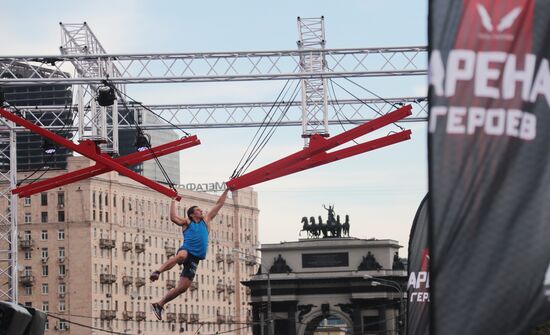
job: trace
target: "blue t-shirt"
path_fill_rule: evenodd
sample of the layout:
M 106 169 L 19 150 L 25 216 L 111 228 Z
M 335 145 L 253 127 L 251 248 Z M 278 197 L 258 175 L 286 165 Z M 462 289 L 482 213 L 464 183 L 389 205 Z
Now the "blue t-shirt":
M 182 248 L 186 250 L 201 260 L 206 258 L 208 247 L 208 231 L 206 223 L 202 219 L 199 223 L 191 221 L 187 227 L 183 232 L 183 236 L 184 240 Z

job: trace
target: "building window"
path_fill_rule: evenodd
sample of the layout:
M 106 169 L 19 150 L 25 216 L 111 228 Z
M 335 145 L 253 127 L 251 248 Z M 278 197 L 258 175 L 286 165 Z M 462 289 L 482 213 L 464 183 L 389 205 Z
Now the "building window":
M 105 206 L 108 206 L 108 196 L 109 195 L 105 194 L 105 202 L 104 200 Z
M 29 266 L 25 266 L 24 272 L 24 276 L 31 276 L 32 274 L 32 268 Z
M 113 195 L 113 207 L 116 207 L 116 195 Z
M 95 207 L 96 207 L 96 193 L 97 192 L 93 191 L 92 196 L 92 206 Z
M 96 219 L 96 212 L 94 209 L 92 212 L 92 220 L 95 221 Z
M 43 223 L 47 223 L 48 221 L 48 212 L 41 212 L 41 222 Z
M 109 220 L 109 213 L 107 212 L 105 212 L 105 222 L 107 222 L 108 224 Z
M 65 310 L 65 302 L 60 301 L 58 307 L 60 312 L 64 312 Z
M 41 258 L 43 259 L 47 259 L 49 255 L 48 250 L 48 248 L 42 248 L 41 251 Z
M 61 259 L 64 259 L 65 257 L 65 248 L 63 247 L 59 247 L 58 253 L 58 257 Z
M 46 230 L 42 230 L 41 233 L 41 240 L 47 240 L 48 238 L 48 231 Z
M 24 206 L 30 206 L 31 204 L 31 197 L 29 196 L 30 197 L 25 197 L 24 200 Z
M 64 229 L 60 229 L 59 231 L 58 229 L 58 240 L 64 240 L 65 238 L 65 233 Z
M 31 231 L 28 231 L 28 230 L 24 232 L 24 239 L 27 240 L 31 240 Z
M 47 313 L 49 310 L 49 303 L 47 302 L 43 302 L 42 305 L 42 311 Z
M 49 321 L 46 317 L 45 324 L 45 328 L 43 329 L 48 330 L 49 330 Z
M 48 276 L 48 265 L 43 265 L 42 268 L 42 276 Z
M 42 286 L 42 294 L 46 295 L 47 293 L 48 295 L 49 289 L 48 285 L 47 283 L 43 283 Z
M 26 250 L 24 253 L 24 259 L 26 260 L 30 260 L 32 258 L 32 254 L 31 251 Z
M 67 326 L 66 321 L 62 320 L 61 319 L 58 323 L 58 330 L 62 331 L 66 331 L 67 330 Z
M 65 220 L 65 212 L 63 211 L 58 211 L 58 221 L 60 222 L 64 222 Z
M 59 275 L 64 276 L 66 273 L 66 269 L 64 264 L 60 264 L 59 267 Z
M 25 295 L 32 295 L 32 286 L 26 286 L 24 289 Z
M 59 284 L 58 288 L 58 292 L 61 294 L 64 294 L 66 291 L 66 287 L 64 283 L 60 283 L 62 284 Z
M 48 203 L 47 199 L 48 201 L 48 194 L 46 193 L 41 193 L 41 205 L 43 206 L 47 206 Z
M 24 223 L 26 224 L 30 224 L 32 219 L 31 214 L 32 213 L 28 213 L 28 212 L 24 214 Z
M 65 201 L 64 192 L 58 192 L 57 196 L 58 206 L 62 208 L 64 207 L 65 203 Z

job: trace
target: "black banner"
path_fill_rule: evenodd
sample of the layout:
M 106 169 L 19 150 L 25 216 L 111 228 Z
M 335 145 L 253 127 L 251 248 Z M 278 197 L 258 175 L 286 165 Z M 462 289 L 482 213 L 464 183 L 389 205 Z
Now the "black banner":
M 426 195 L 422 201 L 416 213 L 411 230 L 409 242 L 408 257 L 408 276 L 407 295 L 408 299 L 407 308 L 407 333 L 413 335 L 429 335 L 429 305 L 430 301 L 429 290 L 430 286 L 428 237 L 428 195 Z
M 526 334 L 541 321 L 550 318 L 550 160 L 550 0 L 521 0 L 509 1 L 485 0 L 431 0 L 429 8 L 430 87 L 429 92 L 429 169 L 430 209 L 429 232 L 431 284 L 430 333 L 450 335 Z

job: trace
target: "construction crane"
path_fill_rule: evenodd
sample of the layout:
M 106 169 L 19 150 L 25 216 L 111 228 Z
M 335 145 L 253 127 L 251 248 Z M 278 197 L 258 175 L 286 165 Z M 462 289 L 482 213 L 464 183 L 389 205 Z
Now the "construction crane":
M 127 86 L 135 84 L 265 81 L 270 80 L 300 80 L 301 100 L 289 104 L 289 109 L 280 122 L 281 126 L 301 126 L 306 148 L 310 138 L 327 137 L 330 124 L 359 124 L 389 112 L 397 105 L 416 104 L 415 112 L 403 121 L 424 122 L 427 116 L 427 102 L 424 96 L 388 97 L 370 97 L 338 100 L 329 99 L 328 80 L 372 77 L 401 78 L 427 75 L 427 48 L 423 46 L 326 49 L 324 18 L 298 18 L 298 49 L 292 50 L 186 53 L 108 54 L 88 25 L 60 23 L 61 37 L 60 55 L 0 56 L 0 86 L 59 84 L 72 85 L 76 103 L 69 111 L 76 116 L 69 125 L 61 115 L 68 112 L 65 106 L 18 106 L 19 112 L 24 114 L 25 119 L 44 129 L 53 131 L 63 129 L 79 132 L 79 139 L 102 142 L 102 151 L 116 154 L 118 150 L 118 130 L 131 127 L 134 121 L 126 116 L 142 108 L 131 104 L 129 114 L 126 98 Z M 8 282 L 8 286 L 0 286 L 0 299 L 17 302 L 17 199 L 8 191 L 16 188 L 17 176 L 16 133 L 25 130 L 9 120 L 0 117 L 0 157 L 9 161 L 9 171 L 0 172 L 0 184 L 9 186 L 0 193 L 0 198 L 6 209 L 0 216 L 0 278 Z M 176 126 L 189 129 L 200 128 L 258 127 L 275 102 L 240 102 L 229 103 L 154 105 L 148 107 L 169 123 L 140 124 L 141 128 L 147 130 L 172 128 Z M 107 81 L 123 94 L 112 106 L 100 106 L 95 99 L 98 88 Z M 51 120 L 40 117 L 47 112 L 54 116 Z M 337 112 L 345 116 L 341 120 Z M 75 73 L 74 77 L 69 76 L 69 72 Z

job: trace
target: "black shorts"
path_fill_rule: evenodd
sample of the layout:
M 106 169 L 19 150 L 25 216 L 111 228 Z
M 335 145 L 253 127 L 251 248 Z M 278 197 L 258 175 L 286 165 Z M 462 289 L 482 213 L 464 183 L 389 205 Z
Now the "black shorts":
M 200 259 L 197 257 L 188 252 L 187 251 L 187 256 L 186 260 L 182 263 L 183 267 L 182 271 L 180 275 L 181 277 L 185 277 L 191 280 L 192 281 L 195 277 L 198 266 Z

